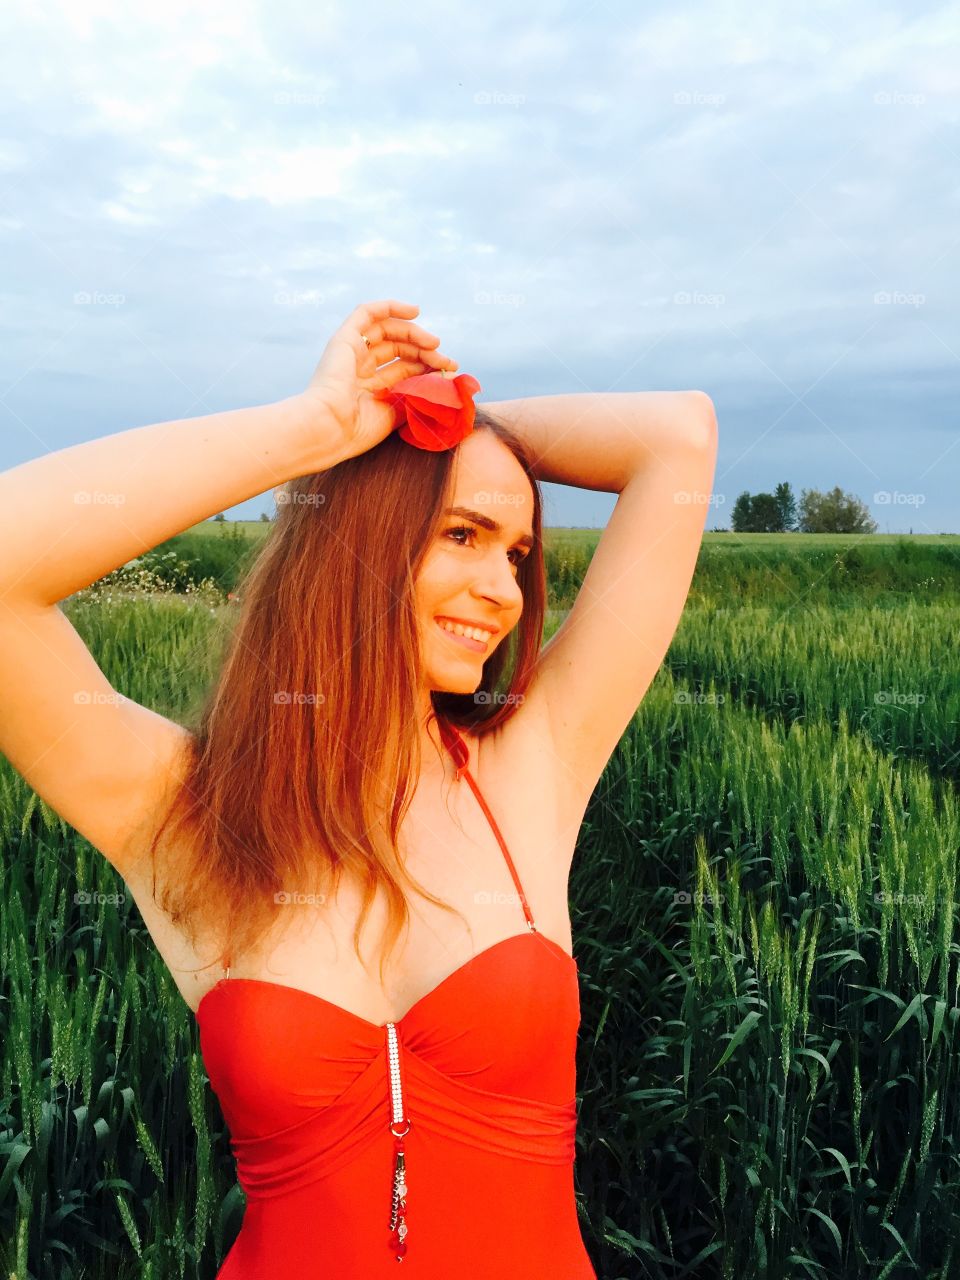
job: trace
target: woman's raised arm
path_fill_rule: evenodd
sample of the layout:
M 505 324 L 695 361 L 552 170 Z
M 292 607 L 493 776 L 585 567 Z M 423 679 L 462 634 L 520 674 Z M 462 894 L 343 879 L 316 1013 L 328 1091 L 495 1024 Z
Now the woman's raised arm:
M 358 306 L 330 340 L 311 383 L 304 392 L 274 403 L 134 428 L 42 456 L 0 474 L 0 615 L 19 601 L 52 606 L 145 551 L 209 517 L 295 477 L 335 465 L 354 451 L 352 437 L 368 415 L 383 419 L 382 436 L 390 430 L 392 410 L 373 401 L 372 392 L 405 376 L 456 364 L 433 349 L 440 340 L 409 320 L 418 307 L 389 300 Z M 373 332 L 369 351 L 359 335 Z
M 57 603 L 146 550 L 206 518 L 289 479 L 333 466 L 391 429 L 393 410 L 374 400 L 373 392 L 406 376 L 455 363 L 433 350 L 438 340 L 409 322 L 417 307 L 390 301 L 359 306 L 332 338 L 306 391 L 277 403 L 136 428 L 46 455 L 0 475 L 0 750 L 40 797 L 125 873 L 136 859 L 139 837 L 180 765 L 191 734 L 183 727 L 115 691 Z
M 18 602 L 52 605 L 190 526 L 288 479 L 307 469 L 302 408 L 295 397 L 280 402 L 130 429 L 44 455 L 0 474 L 0 611 L 17 607 Z

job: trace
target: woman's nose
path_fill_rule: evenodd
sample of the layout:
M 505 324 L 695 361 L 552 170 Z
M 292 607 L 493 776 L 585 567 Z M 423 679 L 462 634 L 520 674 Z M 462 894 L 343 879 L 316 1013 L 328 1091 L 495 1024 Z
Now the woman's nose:
M 495 600 L 502 606 L 522 598 L 522 593 L 512 567 L 508 562 L 504 561 L 502 565 L 494 569 L 477 584 L 481 594 Z

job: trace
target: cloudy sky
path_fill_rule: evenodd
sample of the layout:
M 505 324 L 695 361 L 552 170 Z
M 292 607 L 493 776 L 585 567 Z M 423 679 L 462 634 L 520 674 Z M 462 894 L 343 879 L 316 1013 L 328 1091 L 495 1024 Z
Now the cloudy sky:
M 421 321 L 483 386 L 477 402 L 531 395 L 699 388 L 716 404 L 721 438 L 709 528 L 725 526 L 740 491 L 841 487 L 867 502 L 882 531 L 959 532 L 960 24 L 955 6 L 929 3 L 763 6 L 741 0 L 683 7 L 582 0 L 577 4 L 293 4 L 286 0 L 170 0 L 135 11 L 116 0 L 10 0 L 0 11 L 0 290 L 0 468 L 129 427 L 281 399 L 304 388 L 329 336 L 358 302 L 388 296 L 419 303 Z M 603 525 L 612 496 L 546 485 L 548 524 Z M 251 517 L 274 507 L 270 491 L 229 513 Z

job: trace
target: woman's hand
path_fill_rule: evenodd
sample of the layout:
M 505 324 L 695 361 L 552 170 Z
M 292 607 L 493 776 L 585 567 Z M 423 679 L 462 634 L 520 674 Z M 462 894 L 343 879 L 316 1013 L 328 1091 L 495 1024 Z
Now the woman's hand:
M 318 445 L 329 454 L 329 439 L 320 438 L 332 429 L 340 435 L 336 451 L 341 460 L 364 453 L 383 440 L 396 426 L 396 411 L 388 401 L 375 399 L 373 393 L 417 374 L 457 369 L 457 362 L 437 351 L 440 339 L 412 322 L 420 307 L 386 299 L 358 306 L 330 339 L 307 388 L 299 397 L 308 409 L 308 420 L 317 424 Z M 369 349 L 361 335 L 369 339 Z

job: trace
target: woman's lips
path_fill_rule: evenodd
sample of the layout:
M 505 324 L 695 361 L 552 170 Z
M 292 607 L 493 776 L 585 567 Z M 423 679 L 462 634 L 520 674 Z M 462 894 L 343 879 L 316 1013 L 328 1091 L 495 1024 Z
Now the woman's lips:
M 478 653 L 486 653 L 488 644 L 473 639 L 467 636 L 462 636 L 458 635 L 454 632 L 445 630 L 438 618 L 434 620 L 439 629 L 445 637 L 457 644 Z

